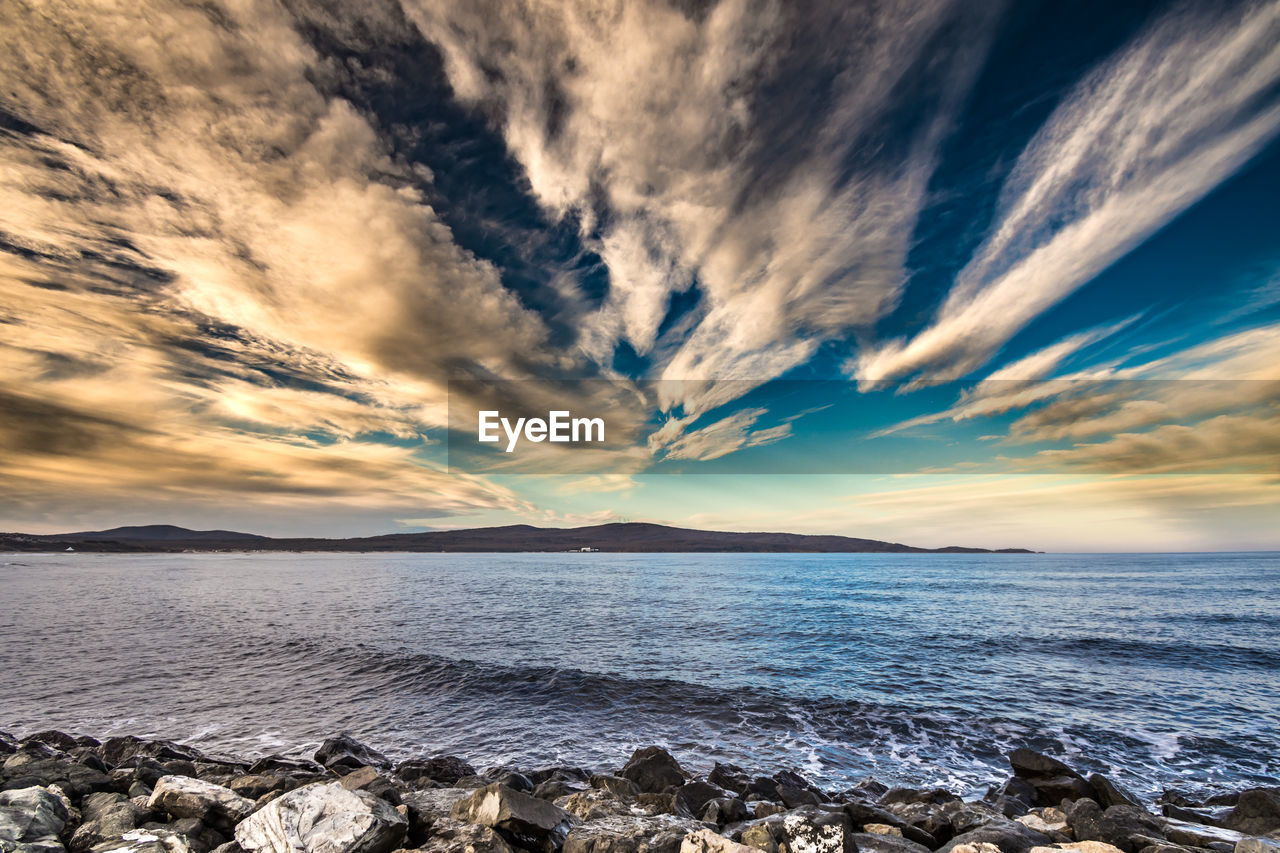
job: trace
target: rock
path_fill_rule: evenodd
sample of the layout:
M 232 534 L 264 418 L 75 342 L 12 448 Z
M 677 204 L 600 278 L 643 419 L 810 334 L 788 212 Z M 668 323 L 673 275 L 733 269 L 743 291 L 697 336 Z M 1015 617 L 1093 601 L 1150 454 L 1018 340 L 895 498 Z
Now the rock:
M 93 793 L 82 800 L 82 813 L 83 821 L 70 838 L 68 848 L 74 853 L 82 853 L 110 838 L 117 837 L 136 828 L 145 820 L 150 810 L 140 808 L 119 793 Z
M 808 806 L 747 824 L 735 832 L 735 837 L 744 844 L 773 853 L 856 853 L 851 820 L 843 811 L 828 811 L 818 807 Z
M 720 797 L 708 801 L 700 816 L 701 820 L 707 823 L 712 823 L 722 827 L 729 824 L 747 820 L 752 816 L 749 812 L 746 803 L 738 797 Z
M 92 853 L 192 853 L 190 845 L 184 837 L 170 831 L 156 828 L 154 829 L 135 829 L 104 841 L 92 847 Z
M 6 732 L 0 732 L 0 755 L 9 756 L 18 750 L 18 741 L 14 736 Z
M 1225 842 L 1233 848 L 1245 837 L 1242 833 L 1233 830 L 1174 819 L 1167 818 L 1162 821 L 1164 837 L 1176 844 L 1193 847 L 1208 848 L 1213 842 Z
M 391 768 L 391 762 L 381 753 L 356 740 L 346 733 L 325 740 L 313 756 L 316 762 L 328 768 L 341 772 L 348 772 L 363 767 Z
M 952 835 L 958 835 L 978 828 L 994 822 L 1006 820 L 1005 816 L 999 811 L 989 804 L 978 802 L 956 801 L 943 805 L 938 814 L 945 818 L 950 825 Z
M 766 777 L 758 777 L 749 783 L 744 797 L 750 802 L 753 798 L 779 802 L 778 785 L 773 779 Z
M 753 804 L 751 809 L 753 817 L 757 819 L 765 818 L 774 815 L 784 813 L 786 810 L 784 806 L 766 801 L 761 801 Z
M 636 750 L 618 774 L 634 782 L 641 792 L 654 793 L 661 793 L 670 787 L 682 785 L 686 777 L 676 760 L 665 750 L 655 745 Z
M 1160 820 L 1141 809 L 1131 806 L 1113 806 L 1098 814 L 1098 806 L 1090 800 L 1079 800 L 1067 812 L 1067 819 L 1078 841 L 1091 840 L 1103 841 L 1119 848 L 1126 853 L 1136 853 L 1148 845 L 1141 839 L 1164 839 Z
M 1064 813 L 1057 809 L 1045 809 L 1044 811 L 1056 811 L 1061 817 L 1052 821 L 1046 818 L 1043 814 L 1031 813 L 1014 818 L 1018 822 L 1037 832 L 1047 835 L 1054 833 L 1064 833 L 1070 830 Z
M 929 848 L 897 835 L 874 833 L 854 833 L 852 838 L 857 850 L 861 853 L 927 853 Z
M 523 793 L 530 793 L 534 790 L 535 786 L 531 779 L 524 774 L 517 771 L 509 771 L 486 777 L 492 779 L 494 783 L 502 785 L 516 791 Z
M 860 802 L 851 802 L 843 805 L 842 809 L 850 818 L 855 828 L 860 830 L 869 824 L 885 824 L 900 828 L 904 822 L 897 816 L 883 809 Z
M 1057 853 L 1062 850 L 1080 851 L 1078 853 L 1121 853 L 1118 848 L 1106 843 L 1098 841 L 1086 840 L 1055 844 L 1050 847 L 1034 847 L 1029 853 Z
M 63 849 L 59 837 L 66 825 L 71 814 L 63 799 L 47 789 L 37 786 L 0 792 L 0 849 L 9 851 L 21 846 L 33 846 L 48 851 Z
M 338 782 L 309 784 L 280 796 L 240 823 L 235 829 L 235 841 L 248 853 L 387 853 L 396 848 L 404 837 L 408 823 L 405 817 L 384 801 L 364 791 L 347 791 Z
M 1088 782 L 1095 793 L 1095 799 L 1103 809 L 1115 805 L 1126 805 L 1136 807 L 1142 807 L 1139 799 L 1130 792 L 1121 787 L 1105 776 L 1095 773 L 1088 778 Z
M 724 797 L 727 792 L 723 789 L 708 782 L 698 781 L 692 781 L 681 786 L 675 793 L 675 804 L 679 813 L 686 813 L 692 816 L 700 815 L 710 800 Z
M 1272 788 L 1256 788 L 1241 791 L 1233 809 L 1225 815 L 1222 822 L 1225 827 L 1250 835 L 1259 836 L 1268 834 L 1280 828 L 1280 790 Z
M 321 765 L 307 759 L 295 758 L 274 754 L 266 756 L 255 761 L 247 768 L 247 773 L 251 775 L 260 774 L 276 774 L 294 777 L 325 777 L 329 775 Z
M 708 776 L 708 781 L 740 796 L 746 793 L 750 784 L 751 780 L 747 773 L 741 768 L 735 765 L 716 762 Z
M 363 766 L 339 778 L 339 783 L 348 790 L 361 790 L 378 781 L 380 777 L 377 770 L 370 766 Z
M 581 792 L 586 789 L 582 784 L 559 779 L 547 779 L 537 785 L 531 793 L 535 797 L 553 802 L 562 797 Z
M 984 842 L 977 843 L 966 843 L 957 845 L 952 849 L 952 853 L 1000 853 L 1000 848 L 993 844 Z
M 685 835 L 679 848 L 679 853 L 754 853 L 751 848 L 735 842 L 708 829 L 702 829 Z
M 1280 853 L 1280 840 L 1276 840 L 1264 838 L 1243 838 L 1234 846 L 1234 853 Z
M 148 802 L 149 808 L 162 811 L 175 818 L 194 818 L 217 830 L 231 832 L 239 822 L 249 816 L 254 811 L 254 802 L 227 788 L 197 779 L 180 776 L 166 776 L 159 779 Z
M 285 791 L 291 787 L 289 778 L 285 776 L 276 774 L 246 774 L 235 777 L 227 783 L 227 787 L 236 793 L 251 800 L 256 800 L 267 793 L 275 791 Z
M 435 788 L 411 791 L 403 794 L 403 804 L 409 824 L 409 839 L 415 846 L 426 838 L 433 825 L 438 821 L 448 819 L 453 806 L 457 801 L 471 794 L 471 790 L 454 788 Z
M 475 769 L 461 758 L 454 756 L 438 756 L 427 759 L 411 759 L 396 766 L 394 773 L 407 783 L 418 783 L 426 779 L 452 786 L 461 779 L 476 775 Z
M 782 802 L 787 808 L 792 809 L 807 805 L 819 805 L 823 800 L 815 793 L 808 789 L 778 784 L 778 795 Z
M 608 790 L 620 799 L 627 800 L 636 800 L 641 792 L 640 788 L 631 780 L 623 777 L 610 775 L 597 774 L 590 777 L 589 782 L 592 788 Z
M 1096 840 L 1101 838 L 1101 828 L 1102 810 L 1096 802 L 1089 798 L 1082 798 L 1064 809 L 1067 821 L 1076 839 L 1085 840 L 1091 839 Z
M 15 753 L 5 762 L 3 772 L 5 790 L 12 790 L 57 785 L 75 800 L 91 792 L 107 790 L 111 787 L 111 778 L 102 772 L 64 757 L 56 758 L 27 758 L 31 753 L 21 752 Z
M 675 793 L 654 794 L 650 793 L 641 793 L 636 799 L 638 806 L 647 814 L 667 814 L 685 818 L 692 817 L 687 814 L 682 814 L 677 807 Z
M 943 804 L 961 799 L 946 789 L 938 788 L 922 790 L 902 787 L 897 787 L 891 789 L 881 796 L 878 802 L 881 806 L 886 806 L 898 804 Z
M 593 788 L 569 795 L 554 801 L 555 805 L 573 815 L 581 821 L 590 821 L 609 816 L 630 814 L 630 807 L 610 790 Z
M 133 736 L 110 737 L 97 748 L 100 756 L 111 767 L 121 766 L 126 760 L 139 755 L 144 755 L 157 761 L 182 760 L 198 761 L 205 758 L 199 750 L 164 740 L 147 741 Z
M 570 828 L 578 821 L 572 814 L 550 803 L 499 785 L 489 785 L 456 802 L 449 815 L 455 820 L 489 826 L 512 838 L 519 845 L 533 851 L 553 851 L 561 846 Z
M 170 829 L 186 838 L 194 853 L 207 853 L 227 842 L 226 837 L 196 818 L 184 818 L 171 822 Z
M 74 737 L 55 730 L 48 730 L 26 736 L 19 742 L 23 745 L 30 743 L 39 743 L 44 744 L 62 752 L 69 752 L 81 745 Z
M 703 829 L 696 822 L 667 815 L 642 816 L 630 815 L 615 815 L 575 826 L 569 832 L 564 843 L 563 853 L 679 853 L 686 835 Z
M 429 837 L 418 848 L 425 853 L 517 853 L 496 831 L 489 827 L 459 822 L 446 817 L 436 821 Z
M 1018 748 L 1009 753 L 1008 760 L 1015 774 L 1020 777 L 1027 778 L 1062 776 L 1079 776 L 1070 766 L 1059 760 L 1026 748 Z
M 212 853 L 244 853 L 235 841 L 230 841 L 209 852 Z
M 886 835 L 899 837 L 903 837 L 903 832 L 899 827 L 888 824 L 874 823 L 870 823 L 863 826 L 864 833 L 879 835 Z
M 1046 846 L 1052 842 L 1048 836 L 1030 829 L 1012 820 L 1003 818 L 986 824 L 978 828 L 955 836 L 949 842 L 939 849 L 939 853 L 955 853 L 956 849 L 964 845 L 976 845 L 987 844 L 996 846 L 1001 853 L 1027 853 L 1035 846 Z

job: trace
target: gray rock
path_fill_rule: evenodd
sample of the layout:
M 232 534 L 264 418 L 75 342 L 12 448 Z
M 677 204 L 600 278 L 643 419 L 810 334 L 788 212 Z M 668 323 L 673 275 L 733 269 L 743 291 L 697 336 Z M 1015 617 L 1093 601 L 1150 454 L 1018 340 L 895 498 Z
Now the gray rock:
M 91 848 L 111 838 L 120 836 L 138 827 L 148 816 L 149 810 L 139 807 L 121 795 L 114 793 L 95 793 L 86 797 L 82 802 L 83 821 L 73 834 L 68 843 L 68 848 L 74 853 L 85 853 Z
M 169 826 L 170 830 L 185 837 L 193 853 L 207 853 L 227 842 L 227 838 L 221 833 L 208 826 L 196 818 L 182 818 L 172 822 Z
M 678 853 L 752 853 L 752 848 L 737 843 L 708 829 L 703 829 L 687 834 L 682 841 Z
M 3 767 L 4 788 L 10 790 L 57 785 L 75 800 L 91 792 L 110 789 L 111 777 L 89 766 L 78 763 L 66 756 L 50 758 L 30 757 L 30 753 L 21 750 L 8 758 Z M 31 746 L 43 746 L 38 743 Z
M 1059 760 L 1027 748 L 1018 748 L 1009 753 L 1008 759 L 1015 775 L 1025 778 L 1062 776 L 1079 776 L 1070 766 Z
M 381 753 L 356 740 L 346 733 L 325 740 L 313 756 L 316 762 L 328 768 L 341 772 L 349 772 L 361 767 L 391 768 L 391 762 Z
M 667 815 L 644 816 L 630 815 L 615 815 L 575 826 L 567 835 L 562 853 L 678 853 L 686 836 L 704 828 L 698 822 Z
M 226 787 L 247 799 L 256 800 L 265 794 L 274 791 L 285 791 L 293 787 L 289 777 L 281 774 L 244 774 L 235 777 L 228 782 Z
M 450 815 L 455 820 L 492 827 L 512 838 L 521 846 L 534 851 L 553 851 L 561 846 L 569 830 L 578 821 L 573 815 L 553 804 L 499 785 L 490 785 L 474 792 L 454 805 Z
M 1030 829 L 1014 821 L 1003 819 L 991 822 L 976 829 L 955 836 L 939 849 L 939 853 L 950 853 L 954 848 L 964 845 L 992 844 L 1002 853 L 1027 853 L 1035 846 L 1046 846 L 1052 842 L 1048 836 Z
M 386 802 L 364 791 L 349 792 L 336 782 L 310 784 L 280 796 L 240 823 L 235 829 L 235 840 L 246 853 L 387 853 L 397 847 L 403 839 L 408 825 L 407 819 Z
M 426 759 L 411 759 L 396 766 L 394 773 L 407 783 L 417 783 L 428 780 L 448 785 L 452 785 L 464 778 L 477 775 L 475 769 L 461 758 L 454 756 L 439 756 Z
M 875 833 L 853 833 L 852 838 L 859 853 L 928 853 L 929 848 L 923 845 L 899 836 Z
M 681 786 L 675 793 L 675 804 L 679 813 L 687 813 L 692 816 L 700 815 L 711 800 L 724 797 L 727 792 L 723 789 L 711 783 L 702 781 L 692 781 Z
M 636 750 L 618 774 L 634 782 L 642 793 L 662 793 L 668 788 L 681 785 L 685 782 L 686 776 L 675 759 L 665 750 L 655 745 Z
M 547 779 L 537 785 L 532 792 L 532 796 L 552 802 L 562 797 L 581 792 L 587 788 L 583 784 L 559 779 Z
M 822 802 L 822 798 L 812 790 L 779 784 L 778 789 L 778 795 L 783 804 L 790 809 L 797 808 L 808 805 L 817 805 Z
M 63 847 L 58 837 L 67 824 L 70 814 L 65 801 L 55 793 L 41 787 L 35 786 L 28 788 L 0 791 L 0 849 L 7 851 L 16 850 L 25 845 L 50 849 Z
M 294 777 L 304 778 L 309 777 L 330 777 L 324 767 L 313 761 L 274 754 L 258 759 L 247 768 L 247 774 L 279 774 Z
M 103 841 L 92 848 L 92 853 L 192 853 L 191 847 L 182 835 L 163 829 L 153 828 L 131 830 L 120 835 Z
M 1265 838 L 1258 838 L 1243 838 L 1235 844 L 1233 853 L 1280 853 L 1280 840 Z
M 149 741 L 132 736 L 110 737 L 97 747 L 100 757 L 110 766 L 116 767 L 121 765 L 127 760 L 142 754 L 157 761 L 182 760 L 198 761 L 204 758 L 203 754 L 197 749 L 165 740 L 155 740 Z
M 741 796 L 747 792 L 751 781 L 749 775 L 741 768 L 735 765 L 716 762 L 707 778 L 709 782 Z
M 428 838 L 420 845 L 419 850 L 425 853 L 517 853 L 493 828 L 461 822 L 445 817 L 436 821 Z
M 175 818 L 194 818 L 215 829 L 231 832 L 239 822 L 250 815 L 254 809 L 254 801 L 241 796 L 230 789 L 194 778 L 179 776 L 165 776 L 159 779 L 148 802 L 149 808 L 161 811 Z
M 573 815 L 581 821 L 590 821 L 613 815 L 626 815 L 631 813 L 630 807 L 610 790 L 593 788 L 565 796 L 554 801 L 555 805 Z
M 1234 807 L 1223 819 L 1223 826 L 1249 835 L 1260 836 L 1280 829 L 1280 790 L 1271 788 L 1256 788 L 1240 792 Z
M 408 808 L 412 820 L 417 820 L 427 824 L 439 819 L 448 817 L 454 805 L 460 800 L 472 794 L 472 790 L 457 788 L 435 788 L 411 791 L 402 795 L 403 804 Z
M 1104 809 L 1115 805 L 1125 805 L 1137 807 L 1141 807 L 1141 803 L 1138 797 L 1117 784 L 1107 777 L 1100 774 L 1094 773 L 1087 779 L 1095 794 L 1095 799 Z
M 1232 830 L 1169 818 L 1158 821 L 1163 825 L 1163 834 L 1170 842 L 1186 846 L 1206 848 L 1214 842 L 1226 842 L 1233 848 L 1245 837 L 1242 833 Z
M 1067 818 L 1077 841 L 1096 840 L 1105 842 L 1119 848 L 1126 853 L 1137 853 L 1151 841 L 1165 838 L 1161 820 L 1139 808 L 1121 805 L 1108 808 L 1098 816 L 1096 806 L 1090 801 L 1077 801 L 1067 813 Z
M 701 814 L 701 819 L 705 822 L 715 824 L 722 827 L 732 823 L 748 820 L 751 816 L 745 802 L 737 797 L 720 797 L 707 802 Z

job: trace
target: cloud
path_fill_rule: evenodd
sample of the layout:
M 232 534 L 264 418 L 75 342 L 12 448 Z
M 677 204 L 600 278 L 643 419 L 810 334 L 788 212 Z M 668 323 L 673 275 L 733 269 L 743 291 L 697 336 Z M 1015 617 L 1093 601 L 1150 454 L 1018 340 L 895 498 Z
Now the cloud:
M 680 434 L 673 430 L 661 434 L 662 441 L 656 441 L 651 437 L 650 450 L 668 460 L 710 461 L 747 448 L 765 446 L 782 440 L 792 434 L 792 424 L 787 422 L 769 428 L 753 429 L 758 420 L 769 412 L 763 408 L 750 408 L 740 410 L 706 426 Z
M 1280 78 L 1280 8 L 1273 3 L 1251 3 L 1212 19 L 1191 13 L 1175 13 L 1159 21 L 1119 54 L 1084 79 L 1057 109 L 1020 156 L 1003 189 L 996 220 L 986 240 L 959 275 L 931 325 L 913 336 L 868 349 L 848 365 L 866 386 L 916 374 L 953 379 L 977 369 L 1026 324 L 1092 278 L 1206 194 L 1255 155 L 1280 130 L 1280 108 L 1271 97 Z
M 693 13 L 664 2 L 546 3 L 410 1 L 406 6 L 425 36 L 441 47 L 455 93 L 494 118 L 541 204 L 553 215 L 574 219 L 609 268 L 609 289 L 602 305 L 582 311 L 580 345 L 597 363 L 608 364 L 620 342 L 657 359 L 652 374 L 669 379 L 729 379 L 735 387 L 690 384 L 663 406 L 699 415 L 748 388 L 743 380 L 766 381 L 809 359 L 821 341 L 869 326 L 894 304 L 904 279 L 903 263 L 940 142 L 982 59 L 997 3 L 976 7 L 936 0 L 889 4 L 842 4 L 827 10 L 752 0 L 724 0 Z M 662 341 L 660 333 L 671 296 L 696 284 L 702 302 L 679 340 Z M 910 86 L 920 110 L 899 111 L 898 94 Z M 801 99 L 790 93 L 799 85 L 811 87 Z

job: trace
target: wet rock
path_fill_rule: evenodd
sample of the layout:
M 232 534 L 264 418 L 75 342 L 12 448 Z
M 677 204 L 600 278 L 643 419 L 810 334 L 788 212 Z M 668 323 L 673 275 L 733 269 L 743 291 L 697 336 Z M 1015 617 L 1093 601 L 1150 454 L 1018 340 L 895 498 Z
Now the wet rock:
M 642 793 L 661 793 L 670 787 L 682 785 L 686 777 L 676 760 L 665 750 L 654 745 L 636 750 L 618 774 L 634 782 Z
M 735 842 L 708 829 L 703 829 L 685 835 L 679 848 L 679 853 L 754 853 L 751 848 Z
M 1103 841 L 1119 848 L 1126 853 L 1136 853 L 1148 845 L 1143 839 L 1164 839 L 1161 821 L 1142 809 L 1131 806 L 1113 806 L 1098 814 L 1098 806 L 1090 800 L 1076 801 L 1067 813 L 1067 819 L 1078 841 L 1090 840 Z
M 454 756 L 438 756 L 427 759 L 411 759 L 396 766 L 394 773 L 404 781 L 412 784 L 428 780 L 452 786 L 461 779 L 476 775 L 475 769 L 461 758 Z
M 882 806 L 888 806 L 898 804 L 943 804 L 961 799 L 952 792 L 942 788 L 926 789 L 922 790 L 902 787 L 890 788 L 877 802 Z
M 3 770 L 4 790 L 12 790 L 57 785 L 71 797 L 77 800 L 90 792 L 110 789 L 111 779 L 106 774 L 87 766 L 75 762 L 66 757 L 49 759 L 41 758 L 22 760 L 27 753 L 20 751 L 6 761 Z
M 553 802 L 562 797 L 581 792 L 585 789 L 584 784 L 553 778 L 539 783 L 530 794 L 535 797 Z
M 748 820 L 751 816 L 745 802 L 737 797 L 721 797 L 707 801 L 700 816 L 704 822 L 715 824 L 722 827 L 732 823 Z
M 614 815 L 572 827 L 565 840 L 562 853 L 679 853 L 686 835 L 704 829 L 696 822 L 667 815 L 642 816 L 632 815 Z
M 843 811 L 809 806 L 749 823 L 739 828 L 733 835 L 744 844 L 773 853 L 856 853 L 857 849 L 853 841 L 852 822 Z
M 1161 807 L 1161 813 L 1167 818 L 1205 825 L 1218 826 L 1222 823 L 1216 815 L 1206 810 L 1187 808 L 1171 803 L 1164 803 Z
M 1103 809 L 1116 805 L 1124 805 L 1136 807 L 1141 807 L 1140 799 L 1104 775 L 1094 773 L 1087 779 L 1095 794 L 1094 798 Z
M 957 848 L 967 845 L 993 844 L 1001 853 L 1027 853 L 1035 846 L 1048 846 L 1052 840 L 1042 833 L 1030 829 L 1012 820 L 1002 818 L 970 831 L 956 835 L 952 839 L 939 849 L 939 853 L 956 853 Z
M 778 789 L 778 795 L 783 804 L 790 809 L 808 805 L 819 805 L 823 800 L 818 794 L 806 788 L 800 788 L 779 784 Z
M 523 793 L 530 793 L 534 790 L 535 786 L 531 779 L 524 774 L 517 771 L 509 771 L 492 775 L 486 774 L 488 778 L 492 778 L 494 783 L 502 785 L 516 791 Z
M 843 805 L 842 809 L 850 818 L 855 829 L 861 830 L 868 824 L 885 824 L 901 828 L 903 822 L 899 817 L 884 809 L 874 806 L 859 802 L 851 802 Z
M 184 836 L 167 830 L 152 828 L 131 830 L 120 835 L 103 841 L 92 848 L 92 853 L 192 853 L 191 848 Z
M 440 819 L 434 824 L 431 834 L 418 848 L 423 853 L 516 853 L 515 849 L 493 829 L 489 827 L 459 822 L 446 817 Z
M 39 743 L 44 744 L 62 752 L 69 752 L 79 747 L 80 743 L 72 736 L 56 730 L 48 730 L 26 736 L 21 740 L 20 744 Z
M 1078 773 L 1062 761 L 1029 749 L 1019 748 L 1009 754 L 1008 759 L 1016 776 L 1027 781 L 1036 791 L 1035 801 L 1031 805 L 1059 805 L 1063 800 L 1097 796 L 1094 788 Z
M 1266 788 L 1257 788 L 1241 791 L 1232 810 L 1225 815 L 1222 822 L 1225 827 L 1250 835 L 1258 836 L 1265 835 L 1280 829 L 1280 789 Z
M 852 838 L 859 853 L 928 853 L 929 848 L 899 836 L 881 833 L 867 833 L 853 833 Z
M 609 816 L 630 814 L 630 807 L 610 790 L 593 788 L 569 795 L 554 801 L 555 805 L 573 815 L 581 821 L 590 821 Z
M 1027 778 L 1049 777 L 1067 775 L 1078 775 L 1070 766 L 1059 760 L 1027 748 L 1018 748 L 1009 753 L 1008 760 L 1015 774 L 1020 777 Z
M 347 772 L 365 766 L 381 768 L 391 768 L 391 762 L 381 753 L 356 740 L 348 734 L 344 733 L 325 740 L 313 756 L 316 762 L 328 768 L 341 772 Z
M 52 851 L 63 849 L 59 837 L 71 816 L 65 800 L 43 787 L 33 786 L 29 788 L 0 791 L 0 848 L 7 851 L 26 846 Z
M 236 824 L 251 814 L 254 809 L 254 802 L 227 788 L 193 778 L 180 776 L 166 776 L 159 779 L 148 802 L 149 808 L 161 811 L 175 818 L 194 818 L 215 829 L 230 832 L 234 830 Z
M 751 781 L 750 776 L 741 768 L 735 765 L 716 762 L 708 776 L 708 781 L 724 789 L 740 796 L 746 793 Z
M 0 756 L 7 756 L 17 751 L 18 747 L 18 741 L 14 736 L 6 732 L 0 732 Z
M 937 813 L 949 824 L 952 836 L 962 834 L 994 822 L 1003 821 L 1007 819 L 1002 813 L 988 803 L 956 801 L 944 805 Z
M 590 787 L 609 791 L 619 798 L 625 800 L 636 800 L 641 792 L 640 788 L 631 780 L 623 777 L 610 775 L 596 774 L 589 778 Z
M 678 817 L 687 818 L 693 817 L 679 808 L 674 791 L 660 794 L 642 793 L 636 798 L 637 805 L 647 814 L 667 814 Z
M 757 777 L 750 782 L 744 796 L 749 802 L 753 799 L 763 799 L 775 802 L 781 802 L 778 790 L 778 785 L 773 779 L 766 777 Z
M 397 847 L 403 839 L 408 825 L 407 819 L 386 802 L 364 791 L 349 792 L 336 782 L 309 784 L 280 796 L 240 823 L 235 829 L 235 840 L 246 853 L 387 853 Z
M 453 819 L 492 827 L 528 850 L 552 852 L 561 846 L 569 830 L 578 821 L 573 815 L 553 804 L 499 785 L 491 785 L 480 789 L 455 803 L 450 815 Z
M 320 764 L 306 759 L 289 757 L 277 754 L 272 754 L 254 761 L 247 769 L 247 774 L 277 774 L 295 777 L 303 777 L 330 776 Z
M 681 813 L 687 813 L 692 816 L 700 815 L 710 800 L 724 797 L 727 792 L 718 786 L 705 781 L 692 781 L 681 786 L 675 793 L 675 802 L 677 810 Z
M 1194 847 L 1207 848 L 1215 842 L 1222 842 L 1230 845 L 1233 849 L 1245 837 L 1242 833 L 1233 830 L 1174 819 L 1167 818 L 1162 821 L 1164 838 L 1176 844 Z
M 103 842 L 137 828 L 149 816 L 149 810 L 141 808 L 122 795 L 112 792 L 102 792 L 88 795 L 81 803 L 82 822 L 72 835 L 67 846 L 74 853 L 82 853 Z
M 143 755 L 160 762 L 174 760 L 183 760 L 198 761 L 204 758 L 203 754 L 197 749 L 165 740 L 146 740 L 132 736 L 110 737 L 98 747 L 99 756 L 111 767 L 121 766 L 125 761 L 139 755 Z
M 1096 840 L 1101 838 L 1101 828 L 1102 810 L 1098 803 L 1090 798 L 1083 798 L 1067 806 L 1064 810 L 1068 824 L 1076 838 L 1082 840 Z

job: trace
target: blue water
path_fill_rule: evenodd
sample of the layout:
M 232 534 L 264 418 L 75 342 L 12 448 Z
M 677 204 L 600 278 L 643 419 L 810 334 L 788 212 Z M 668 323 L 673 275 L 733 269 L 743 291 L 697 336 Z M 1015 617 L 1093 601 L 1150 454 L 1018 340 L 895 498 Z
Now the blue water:
M 1280 782 L 1280 554 L 1166 555 L 402 555 L 302 554 L 82 555 L 0 555 L 0 728 L 17 733 L 52 727 L 100 736 L 117 733 L 153 734 L 243 756 L 305 748 L 342 729 L 397 757 L 451 751 L 477 764 L 618 766 L 636 745 L 663 743 L 695 769 L 723 759 L 757 769 L 795 768 L 833 788 L 871 774 L 887 782 L 934 783 L 971 793 L 1008 775 L 1002 754 L 1018 744 L 1048 750 L 1085 769 L 1109 772 L 1148 796 L 1167 786 L 1204 791 Z

